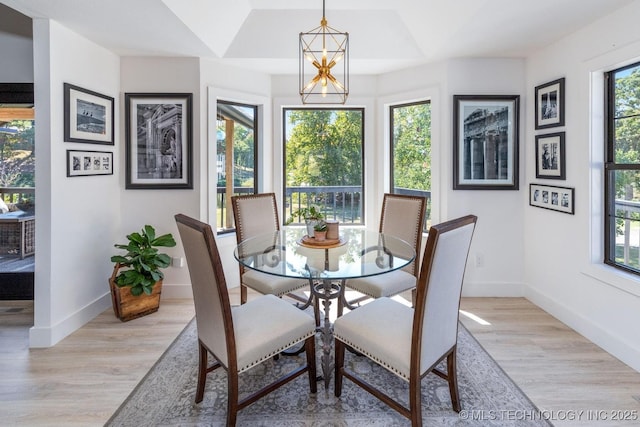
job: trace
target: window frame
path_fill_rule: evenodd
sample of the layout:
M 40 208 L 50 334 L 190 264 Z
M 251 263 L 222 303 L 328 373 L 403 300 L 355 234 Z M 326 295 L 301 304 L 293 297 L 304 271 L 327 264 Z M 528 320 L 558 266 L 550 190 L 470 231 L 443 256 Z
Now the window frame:
M 395 127 L 394 120 L 394 113 L 395 109 L 420 105 L 428 104 L 432 114 L 432 100 L 428 98 L 409 101 L 411 102 L 400 102 L 387 105 L 387 115 L 389 122 L 388 128 L 389 166 L 389 193 L 395 193 L 395 170 L 394 165 L 395 161 L 394 157 L 395 145 L 394 131 Z M 430 188 L 427 203 L 427 210 L 423 227 L 423 231 L 426 233 L 431 222 L 430 213 L 432 191 Z M 425 190 L 409 189 L 407 191 L 401 193 L 403 194 L 414 195 L 421 195 Z M 433 147 L 432 125 L 429 130 L 431 138 L 431 144 Z M 433 188 L 433 179 L 431 185 Z M 433 114 L 431 118 L 433 121 Z
M 604 155 L 604 240 L 603 263 L 614 268 L 640 277 L 640 270 L 616 261 L 616 236 L 615 179 L 611 176 L 617 171 L 640 171 L 640 163 L 616 163 L 615 158 L 616 132 L 616 122 L 619 118 L 615 117 L 616 87 L 615 75 L 628 69 L 640 67 L 640 62 L 636 62 L 608 71 L 604 73 L 605 102 L 604 127 L 605 140 Z
M 282 187 L 281 191 L 282 211 L 280 222 L 284 225 L 286 225 L 291 207 L 287 208 L 287 181 L 286 177 L 287 171 L 286 163 L 287 149 L 287 111 L 298 111 L 302 110 L 317 111 L 359 111 L 361 114 L 361 168 L 361 180 L 360 213 L 361 223 L 351 223 L 348 225 L 353 225 L 362 226 L 366 225 L 365 203 L 366 197 L 365 150 L 366 152 L 366 108 L 357 106 L 328 106 L 322 107 L 316 106 L 294 105 L 289 106 L 282 106 L 281 123 L 281 152 L 282 164 L 281 171 Z

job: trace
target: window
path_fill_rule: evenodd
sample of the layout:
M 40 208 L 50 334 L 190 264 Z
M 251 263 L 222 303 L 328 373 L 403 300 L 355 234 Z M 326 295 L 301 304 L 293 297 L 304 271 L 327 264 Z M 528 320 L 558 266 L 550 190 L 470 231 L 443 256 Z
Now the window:
M 422 101 L 414 103 L 390 106 L 390 126 L 391 192 L 396 194 L 417 195 L 427 197 L 427 208 L 425 218 L 425 231 L 430 221 L 431 199 L 431 105 L 429 101 Z
M 636 274 L 640 274 L 640 103 L 640 63 L 607 72 L 605 76 L 607 88 L 606 119 L 605 186 L 605 263 Z
M 362 204 L 364 188 L 363 177 L 364 108 L 345 108 L 343 109 L 284 109 L 283 120 L 284 152 L 284 202 L 285 206 L 283 220 L 290 218 L 292 213 L 298 209 L 313 206 L 321 210 L 326 219 L 336 219 L 342 223 L 355 224 L 363 224 L 363 213 Z
M 230 201 L 231 196 L 239 194 L 253 194 L 257 192 L 257 179 L 258 175 L 257 156 L 257 139 L 258 119 L 257 106 L 217 100 L 216 141 L 216 178 L 217 196 L 216 223 L 218 232 L 234 232 L 233 214 Z

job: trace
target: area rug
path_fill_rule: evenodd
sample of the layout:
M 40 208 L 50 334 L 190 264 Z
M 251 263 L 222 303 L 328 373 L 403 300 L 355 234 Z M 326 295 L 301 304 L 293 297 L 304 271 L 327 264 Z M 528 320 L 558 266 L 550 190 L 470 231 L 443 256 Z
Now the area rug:
M 195 320 L 192 320 L 109 420 L 105 426 L 224 426 L 226 421 L 226 373 L 221 368 L 209 374 L 204 399 L 199 405 L 194 403 L 197 373 L 197 334 Z M 432 374 L 427 375 L 422 382 L 423 421 L 425 426 L 550 426 L 544 416 L 504 372 L 465 328 L 460 323 L 458 345 L 458 377 L 462 409 L 459 414 L 452 411 L 447 382 Z M 324 389 L 323 382 L 318 382 L 318 394 L 309 394 L 308 376 L 304 375 L 239 412 L 237 426 L 385 426 L 407 426 L 409 421 L 345 378 L 341 399 L 333 396 L 333 379 L 328 390 Z M 406 404 L 408 400 L 408 387 L 406 382 L 363 357 L 347 353 L 345 363 L 375 384 L 383 384 Z M 251 391 L 303 361 L 304 355 L 270 360 L 240 375 L 240 393 Z

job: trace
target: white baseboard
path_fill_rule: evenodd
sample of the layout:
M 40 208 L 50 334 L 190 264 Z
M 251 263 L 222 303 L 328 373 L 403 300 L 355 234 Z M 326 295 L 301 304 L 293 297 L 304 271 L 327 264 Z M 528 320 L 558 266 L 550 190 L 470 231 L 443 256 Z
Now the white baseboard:
M 559 303 L 534 289 L 527 287 L 525 297 L 533 303 L 553 316 L 598 346 L 635 370 L 640 372 L 640 349 L 636 343 L 628 342 L 616 335 L 615 331 L 608 331 L 593 322 L 588 318 L 567 308 L 567 307 Z
M 87 323 L 112 305 L 111 298 L 111 294 L 107 293 L 87 305 L 54 325 L 46 327 L 33 326 L 29 331 L 29 346 L 32 348 L 42 348 L 51 347 Z
M 474 282 L 465 281 L 462 291 L 462 297 L 523 297 L 524 295 L 523 284 L 519 283 Z

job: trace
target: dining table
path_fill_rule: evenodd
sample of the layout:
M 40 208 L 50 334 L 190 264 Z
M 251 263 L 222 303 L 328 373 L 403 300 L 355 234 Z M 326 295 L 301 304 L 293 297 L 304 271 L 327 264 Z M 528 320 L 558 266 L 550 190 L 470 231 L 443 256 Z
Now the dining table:
M 385 274 L 404 267 L 412 262 L 416 256 L 414 248 L 404 240 L 362 227 L 339 226 L 337 233 L 330 238 L 320 241 L 307 234 L 307 227 L 287 226 L 275 232 L 268 232 L 247 239 L 236 246 L 234 256 L 244 267 L 275 276 L 306 279 L 309 283 L 310 301 L 317 306 L 322 303 L 324 317 L 317 330 L 320 335 L 322 345 L 321 366 L 325 389 L 328 389 L 333 367 L 331 352 L 333 344 L 333 327 L 329 316 L 332 299 L 344 298 L 345 282 L 350 279 Z

